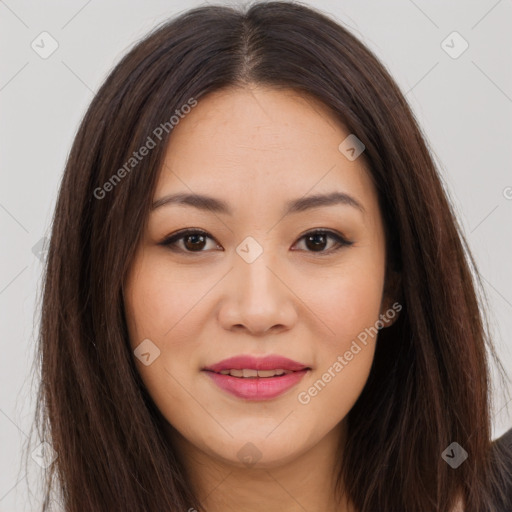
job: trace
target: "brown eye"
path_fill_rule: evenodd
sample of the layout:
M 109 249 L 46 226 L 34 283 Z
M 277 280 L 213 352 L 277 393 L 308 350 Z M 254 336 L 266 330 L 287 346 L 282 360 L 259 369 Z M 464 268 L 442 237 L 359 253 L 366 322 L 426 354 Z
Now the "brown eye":
M 208 239 L 212 240 L 214 239 L 204 231 L 200 230 L 189 230 L 181 231 L 172 235 L 164 240 L 159 245 L 165 246 L 174 251 L 179 252 L 187 252 L 191 253 L 194 252 L 198 253 L 207 251 L 204 250 L 207 243 Z M 213 244 L 218 248 L 218 244 Z M 183 242 L 180 244 L 177 242 Z
M 188 250 L 195 251 L 199 250 L 200 252 L 204 248 L 205 242 L 206 237 L 201 234 L 190 234 L 181 238 L 184 240 L 184 245 Z
M 314 251 L 322 251 L 326 247 L 327 241 L 329 237 L 322 233 L 314 233 L 316 234 L 306 235 L 305 240 L 306 246 L 310 249 Z
M 347 240 L 339 234 L 334 232 L 322 230 L 318 230 L 306 234 L 299 240 L 304 240 L 308 251 L 306 252 L 328 253 L 335 251 L 343 247 L 352 245 L 354 242 Z M 327 244 L 329 239 L 334 240 L 335 242 L 334 246 L 329 249 L 325 250 Z

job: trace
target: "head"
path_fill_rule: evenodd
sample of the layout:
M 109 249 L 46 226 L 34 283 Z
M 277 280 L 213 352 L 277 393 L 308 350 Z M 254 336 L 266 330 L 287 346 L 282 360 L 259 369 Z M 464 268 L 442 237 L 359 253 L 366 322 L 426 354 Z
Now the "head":
M 173 129 L 159 173 L 148 220 L 124 284 L 123 295 L 131 349 L 146 357 L 134 360 L 149 393 L 170 426 L 169 437 L 184 459 L 200 458 L 244 468 L 248 456 L 252 468 L 271 468 L 290 462 L 327 439 L 343 438 L 348 414 L 364 388 L 373 361 L 376 325 L 389 316 L 389 325 L 399 314 L 392 307 L 394 295 L 386 287 L 386 238 L 377 192 L 363 158 L 349 159 L 338 147 L 351 133 L 322 103 L 293 89 L 246 85 L 221 89 L 201 98 L 194 108 Z M 268 383 L 245 382 L 249 389 L 228 388 L 233 378 L 217 376 L 207 369 L 220 362 L 239 355 L 286 357 L 301 364 L 305 374 L 296 384 L 277 395 Z M 226 204 L 229 213 L 203 201 L 169 201 L 176 194 L 208 196 Z M 337 199 L 322 206 L 318 196 L 337 194 Z M 272 369 L 288 368 L 281 363 L 273 363 Z M 255 364 L 240 363 L 242 368 L 256 368 Z M 328 235 L 315 234 L 315 230 L 327 229 Z M 184 232 L 195 228 L 205 235 Z M 288 214 L 289 204 L 300 200 Z M 230 363 L 226 368 L 241 369 Z
M 482 500 L 489 429 L 485 335 L 470 269 L 472 262 L 423 137 L 399 89 L 372 53 L 343 27 L 318 12 L 298 4 L 260 2 L 243 11 L 213 6 L 192 10 L 158 28 L 124 57 L 97 93 L 76 136 L 59 193 L 48 259 L 40 344 L 42 368 L 41 405 L 58 458 L 52 469 L 67 489 L 67 508 L 105 510 L 118 505 L 121 496 L 126 510 L 200 507 L 187 476 L 187 459 L 200 452 L 224 464 L 245 467 L 247 454 L 258 467 L 273 467 L 292 460 L 329 435 L 340 439 L 335 487 L 345 489 L 360 511 L 429 508 L 440 511 L 461 492 L 477 509 Z M 247 386 L 244 400 L 217 384 L 211 368 L 217 362 L 239 355 L 280 355 L 300 363 L 300 377 L 293 386 L 272 397 Z M 472 454 L 472 462 L 454 472 L 439 455 L 454 440 Z

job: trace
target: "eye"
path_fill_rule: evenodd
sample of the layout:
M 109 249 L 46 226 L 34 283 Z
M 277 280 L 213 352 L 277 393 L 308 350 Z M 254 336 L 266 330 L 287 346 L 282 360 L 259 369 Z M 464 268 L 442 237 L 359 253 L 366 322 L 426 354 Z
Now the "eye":
M 312 248 L 311 252 L 330 253 L 338 250 L 345 246 L 352 245 L 354 242 L 347 240 L 341 235 L 333 231 L 319 230 L 315 230 L 305 234 L 299 240 L 304 239 L 307 248 Z M 334 240 L 336 242 L 333 247 L 332 247 L 326 251 L 324 249 L 328 239 Z
M 197 252 L 195 253 L 205 252 L 205 247 L 208 239 L 215 241 L 207 232 L 199 229 L 186 229 L 173 234 L 163 240 L 159 245 L 166 246 L 171 250 L 177 252 Z M 354 242 L 346 239 L 340 234 L 336 232 L 325 230 L 314 230 L 302 236 L 299 241 L 304 239 L 306 246 L 309 250 L 306 252 L 330 253 L 338 250 L 345 246 L 351 246 Z M 329 239 L 334 240 L 335 245 L 326 251 L 325 248 Z M 215 243 L 216 247 L 221 247 Z
M 206 244 L 207 239 L 213 240 L 213 238 L 209 236 L 207 232 L 197 229 L 185 229 L 187 230 L 182 230 L 168 237 L 158 244 L 166 247 L 176 252 L 204 252 L 203 250 Z M 181 248 L 179 243 L 183 241 Z
M 354 242 L 346 239 L 340 234 L 336 232 L 325 230 L 317 230 L 304 234 L 299 240 L 304 239 L 306 246 L 312 250 L 307 252 L 318 252 L 327 254 L 338 250 L 345 246 L 353 245 Z M 334 246 L 327 250 L 324 249 L 328 239 L 334 240 L 335 242 Z

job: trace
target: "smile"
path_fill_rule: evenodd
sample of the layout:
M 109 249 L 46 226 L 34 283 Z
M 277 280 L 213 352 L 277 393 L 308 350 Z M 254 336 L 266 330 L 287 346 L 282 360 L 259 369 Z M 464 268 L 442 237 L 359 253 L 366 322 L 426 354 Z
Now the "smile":
M 238 398 L 254 401 L 270 400 L 283 394 L 298 384 L 310 369 L 309 368 L 298 371 L 271 370 L 259 371 L 251 369 L 245 370 L 234 370 L 235 375 L 231 375 L 231 370 L 224 370 L 220 373 L 209 371 L 204 371 L 214 384 L 223 391 Z M 244 372 L 249 373 L 244 376 Z M 259 375 L 260 371 L 263 375 Z
M 217 373 L 224 375 L 230 375 L 234 377 L 243 378 L 267 378 L 292 373 L 291 370 L 278 369 L 272 370 L 266 370 L 244 369 L 241 370 L 237 369 L 231 369 L 227 370 L 223 370 Z

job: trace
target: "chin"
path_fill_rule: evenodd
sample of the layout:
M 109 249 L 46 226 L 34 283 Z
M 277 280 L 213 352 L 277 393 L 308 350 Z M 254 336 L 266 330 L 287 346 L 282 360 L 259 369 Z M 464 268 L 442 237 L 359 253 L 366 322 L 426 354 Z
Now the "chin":
M 231 439 L 225 446 L 216 445 L 216 449 L 212 450 L 210 445 L 208 449 L 210 456 L 221 460 L 225 464 L 239 468 L 256 469 L 273 469 L 290 463 L 298 457 L 302 452 L 308 450 L 305 445 L 302 450 L 300 441 L 296 439 L 288 439 L 289 446 L 283 444 L 284 440 L 276 436 L 275 439 L 266 438 L 267 434 L 260 437 L 255 436 Z

